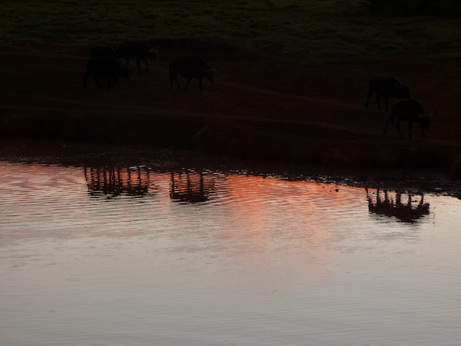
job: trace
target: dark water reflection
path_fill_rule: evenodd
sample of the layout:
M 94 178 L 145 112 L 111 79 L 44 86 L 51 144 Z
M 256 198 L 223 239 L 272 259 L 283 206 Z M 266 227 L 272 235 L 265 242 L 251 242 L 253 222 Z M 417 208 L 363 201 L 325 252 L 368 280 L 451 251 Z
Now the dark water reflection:
M 84 174 L 90 196 L 96 197 L 101 196 L 109 198 L 118 197 L 123 195 L 130 196 L 137 196 L 141 197 L 155 192 L 155 186 L 151 181 L 148 167 L 143 166 L 129 167 L 123 168 L 102 166 L 104 167 L 84 167 Z
M 155 175 L 150 167 L 144 165 L 128 167 L 84 167 L 84 174 L 90 197 L 96 197 L 113 198 L 125 196 L 140 197 L 153 196 L 156 192 Z M 421 218 L 430 214 L 430 203 L 424 202 L 424 192 L 403 192 L 399 190 L 376 188 L 364 188 L 369 212 L 378 216 L 388 217 L 394 220 L 409 223 L 415 223 Z M 217 194 L 214 181 L 215 175 L 209 172 L 185 171 L 181 172 L 169 172 L 169 196 L 174 201 L 188 203 L 203 203 L 208 201 L 211 195 Z
M 452 197 L 406 189 L 365 188 L 310 180 L 286 180 L 276 176 L 193 169 L 157 169 L 147 165 L 66 167 L 58 165 L 25 164 L 0 161 L 0 293 L 0 345 L 124 344 L 131 345 L 408 345 L 455 345 L 461 336 L 459 321 L 461 317 L 461 274 L 459 270 L 461 239 L 461 200 Z
M 393 217 L 402 222 L 414 223 L 419 219 L 430 214 L 430 203 L 424 203 L 424 193 L 412 194 L 414 193 L 405 193 L 398 191 L 394 191 L 386 189 L 376 189 L 373 193 L 369 188 L 365 188 L 368 202 L 368 208 L 371 213 L 382 216 Z
M 126 196 L 143 197 L 153 195 L 157 189 L 151 173 L 151 168 L 144 166 L 124 167 L 126 168 L 103 166 L 105 167 L 84 167 L 84 174 L 90 197 L 97 197 L 113 198 L 117 197 Z M 202 172 L 173 172 L 169 173 L 170 179 L 169 197 L 175 201 L 192 203 L 205 202 L 209 199 L 210 193 L 213 193 L 214 185 L 212 181 Z
M 172 171 L 171 175 L 170 196 L 172 200 L 183 202 L 195 203 L 202 202 L 206 202 L 209 198 L 211 193 L 213 193 L 214 186 L 213 182 L 205 178 L 205 174 L 202 172 L 196 173 L 192 172 L 174 173 Z

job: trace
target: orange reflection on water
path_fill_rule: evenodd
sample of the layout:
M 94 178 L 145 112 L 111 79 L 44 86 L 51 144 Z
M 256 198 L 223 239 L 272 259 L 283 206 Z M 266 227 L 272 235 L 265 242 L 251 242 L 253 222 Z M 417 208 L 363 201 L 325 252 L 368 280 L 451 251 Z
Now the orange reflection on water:
M 3 181 L 0 185 L 4 192 L 2 212 L 11 215 L 9 231 L 1 233 L 5 242 L 20 238 L 105 237 L 135 238 L 148 235 L 159 238 L 169 251 L 181 253 L 186 251 L 251 263 L 253 268 L 291 268 L 306 266 L 317 275 L 322 275 L 338 252 L 331 251 L 332 247 L 343 245 L 351 231 L 368 220 L 370 202 L 363 188 L 334 185 L 304 181 L 286 181 L 275 178 L 249 175 L 186 171 L 182 172 L 157 172 L 146 167 L 100 168 L 90 167 L 84 168 L 0 163 L 0 171 Z M 429 205 L 421 198 L 412 209 L 422 209 L 427 214 Z M 394 203 L 400 198 L 398 205 L 403 204 L 405 198 L 392 194 Z
M 351 207 L 351 199 L 363 200 L 363 191 L 356 188 L 321 184 L 313 182 L 299 181 L 283 181 L 273 178 L 266 178 L 259 176 L 230 175 L 225 177 L 225 186 L 221 185 L 218 194 L 222 192 L 229 201 L 226 211 L 231 221 L 226 224 L 229 233 L 233 240 L 238 239 L 241 245 L 241 255 L 252 261 L 253 266 L 268 267 L 277 266 L 277 257 L 273 256 L 275 248 L 281 253 L 293 251 L 299 252 L 300 256 L 289 256 L 290 261 L 289 266 L 310 266 L 314 272 L 317 263 L 323 263 L 330 262 L 332 253 L 328 247 L 339 240 L 342 233 L 336 232 L 337 224 L 341 225 L 341 212 Z M 271 253 L 272 256 L 261 256 L 262 253 Z

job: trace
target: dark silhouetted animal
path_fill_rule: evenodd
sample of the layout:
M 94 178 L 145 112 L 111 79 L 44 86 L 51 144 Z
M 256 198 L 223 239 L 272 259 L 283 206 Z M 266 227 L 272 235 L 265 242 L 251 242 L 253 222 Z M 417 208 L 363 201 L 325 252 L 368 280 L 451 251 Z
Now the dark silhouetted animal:
M 141 73 L 140 61 L 144 61 L 146 69 L 146 73 L 150 72 L 149 71 L 149 61 L 157 61 L 158 55 L 158 50 L 150 47 L 146 43 L 139 41 L 126 41 L 121 43 L 118 49 L 118 58 L 124 58 L 127 66 L 128 66 L 131 59 L 135 59 L 137 65 L 138 73 Z
M 409 138 L 412 138 L 412 123 L 417 121 L 420 125 L 423 139 L 425 136 L 425 130 L 429 130 L 429 123 L 433 115 L 425 113 L 423 108 L 421 104 L 417 101 L 413 99 L 397 100 L 392 107 L 387 121 L 384 130 L 383 135 L 385 135 L 389 126 L 391 122 L 395 122 L 398 131 L 401 136 L 403 136 L 400 127 L 400 123 L 403 121 L 409 122 L 408 123 Z
M 90 54 L 91 57 L 107 57 L 105 56 L 111 57 L 115 57 L 117 56 L 116 52 L 114 48 L 108 46 L 98 45 L 99 46 L 95 46 L 91 49 Z
M 203 92 L 203 81 L 202 83 L 204 77 L 212 83 L 214 82 L 215 70 L 210 67 L 201 57 L 183 54 L 178 56 L 174 58 L 170 61 L 169 70 L 170 82 L 171 88 L 175 88 L 174 87 L 175 82 L 179 89 L 181 87 L 178 80 L 178 75 L 187 78 L 187 82 L 185 88 L 187 90 L 193 77 L 199 79 L 199 86 L 201 91 Z
M 369 101 L 371 97 L 375 92 L 376 96 L 376 101 L 379 109 L 381 109 L 380 99 L 384 96 L 385 102 L 385 110 L 388 111 L 388 101 L 389 97 L 402 98 L 410 98 L 409 86 L 401 83 L 393 77 L 389 76 L 378 76 L 371 79 L 369 83 L 369 90 L 367 96 L 365 107 L 368 107 Z
M 86 88 L 88 76 L 92 75 L 97 85 L 101 88 L 101 86 L 99 82 L 99 78 L 105 78 L 107 81 L 107 86 L 108 90 L 115 86 L 118 80 L 117 76 L 122 76 L 126 78 L 131 79 L 131 72 L 128 67 L 124 65 L 122 61 L 119 60 L 114 57 L 106 56 L 101 57 L 94 57 L 90 58 L 87 62 L 86 67 L 84 78 L 84 88 Z

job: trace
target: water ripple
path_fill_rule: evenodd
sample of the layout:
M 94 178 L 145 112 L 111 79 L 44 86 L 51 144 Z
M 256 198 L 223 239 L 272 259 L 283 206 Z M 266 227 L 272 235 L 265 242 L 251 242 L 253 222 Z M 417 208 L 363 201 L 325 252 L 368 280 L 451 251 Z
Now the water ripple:
M 416 195 L 377 189 L 365 189 L 329 183 L 279 180 L 275 177 L 185 169 L 171 172 L 157 171 L 146 166 L 126 167 L 68 167 L 0 162 L 0 256 L 1 292 L 0 309 L 7 318 L 2 320 L 0 341 L 9 344 L 51 344 L 70 339 L 74 344 L 130 344 L 183 344 L 306 345 L 406 344 L 435 345 L 454 343 L 459 339 L 461 277 L 459 270 L 461 240 L 459 236 L 461 201 L 447 197 Z

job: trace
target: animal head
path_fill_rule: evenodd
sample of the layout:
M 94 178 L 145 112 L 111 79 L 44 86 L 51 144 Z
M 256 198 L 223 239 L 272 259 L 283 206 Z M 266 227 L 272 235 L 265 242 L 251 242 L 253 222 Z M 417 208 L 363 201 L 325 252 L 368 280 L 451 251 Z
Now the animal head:
M 158 58 L 159 53 L 158 49 L 152 48 L 150 50 L 149 48 L 148 54 L 148 58 L 153 61 L 156 62 Z
M 208 68 L 203 70 L 203 76 L 209 80 L 209 81 L 213 83 L 214 81 L 214 77 L 216 73 L 216 70 L 211 68 Z
M 118 73 L 119 75 L 128 79 L 132 79 L 132 73 L 129 67 L 125 65 L 121 59 L 119 59 L 117 60 L 118 64 Z
M 410 98 L 410 89 L 408 84 L 403 84 L 399 82 L 396 82 L 395 87 L 397 88 L 400 98 Z
M 429 129 L 429 124 L 433 117 L 433 115 L 429 113 L 426 113 L 418 115 L 420 121 L 425 130 Z

